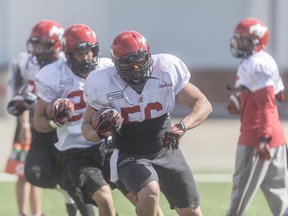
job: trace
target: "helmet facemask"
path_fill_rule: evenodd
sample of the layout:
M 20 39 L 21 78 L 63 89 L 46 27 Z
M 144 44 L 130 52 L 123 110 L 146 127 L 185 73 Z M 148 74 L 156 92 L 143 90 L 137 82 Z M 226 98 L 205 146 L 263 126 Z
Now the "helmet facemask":
M 152 70 L 152 61 L 151 54 L 147 51 L 142 48 L 138 52 L 134 52 L 122 57 L 114 59 L 115 66 L 121 78 L 138 93 L 140 94 L 144 87 L 145 83 L 149 78 L 151 76 Z
M 99 47 L 98 43 L 91 45 L 90 45 L 87 43 L 84 44 L 82 43 L 76 46 L 78 47 L 75 49 L 70 49 L 65 52 L 66 54 L 67 62 L 69 66 L 72 70 L 75 73 L 79 74 L 83 74 L 88 73 L 94 70 L 95 70 L 98 65 Z M 91 49 L 93 53 L 93 57 L 92 59 L 88 59 L 80 62 L 76 60 L 73 56 L 73 52 L 82 51 L 89 50 L 87 49 Z
M 259 45 L 259 41 L 250 37 L 246 36 L 242 36 L 238 34 L 234 34 L 230 42 L 230 46 L 231 50 L 233 56 L 237 58 L 247 58 L 252 55 L 254 51 L 256 46 Z
M 42 67 L 50 63 L 51 63 L 57 59 L 58 49 L 57 52 L 55 51 L 56 43 L 59 43 L 59 41 L 54 41 L 41 39 L 37 37 L 30 37 L 28 41 L 27 42 L 27 51 L 36 57 L 37 61 L 35 64 L 39 64 L 41 68 Z

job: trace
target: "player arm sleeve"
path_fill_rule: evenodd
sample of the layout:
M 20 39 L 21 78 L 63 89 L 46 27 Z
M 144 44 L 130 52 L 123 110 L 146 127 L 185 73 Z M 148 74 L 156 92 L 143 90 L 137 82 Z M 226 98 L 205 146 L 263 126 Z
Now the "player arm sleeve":
M 14 61 L 11 61 L 8 67 L 8 84 L 7 95 L 8 99 L 12 99 L 12 98 L 15 94 L 17 89 L 19 89 L 24 83 L 23 79 L 21 75 L 21 70 L 19 66 L 17 61 L 16 60 L 12 60 Z
M 57 89 L 52 87 L 54 86 L 48 86 L 45 81 L 41 81 L 43 80 L 36 77 L 35 81 L 36 91 L 36 95 L 43 100 L 47 102 L 49 102 L 53 100 L 58 98 L 57 95 L 56 91 L 53 89 Z
M 184 64 L 179 58 L 178 61 L 175 65 L 175 74 L 172 73 L 172 77 L 173 75 L 175 79 L 172 78 L 172 80 L 177 81 L 173 84 L 175 85 L 174 91 L 176 96 L 184 87 L 185 87 L 190 80 L 191 75 L 190 72 L 185 64 Z
M 97 94 L 98 90 L 94 88 L 96 87 L 94 86 L 98 86 L 93 82 L 93 78 L 89 79 L 89 77 L 88 77 L 85 82 L 84 87 L 83 97 L 85 102 L 92 108 L 96 110 L 99 110 L 103 108 L 108 107 L 108 105 L 104 103 L 106 102 L 101 102 L 101 99 L 103 95 L 101 97 L 101 94 Z

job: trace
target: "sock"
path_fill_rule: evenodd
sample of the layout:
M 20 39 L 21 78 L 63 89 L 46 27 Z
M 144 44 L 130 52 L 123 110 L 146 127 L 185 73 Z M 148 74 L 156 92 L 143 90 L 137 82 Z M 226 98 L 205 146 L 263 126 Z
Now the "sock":
M 68 192 L 64 190 L 57 185 L 57 187 L 55 189 L 60 192 L 63 196 L 65 201 L 67 213 L 68 213 L 68 216 L 77 216 L 77 211 L 78 209 L 76 204 L 75 203 L 75 202 L 68 193 Z
M 82 195 L 74 188 L 70 188 L 68 191 L 69 194 L 73 199 L 78 208 L 81 213 L 82 216 L 95 216 L 94 210 L 93 209 L 93 205 L 89 204 L 86 204 L 83 199 Z
M 69 216 L 77 216 L 77 211 L 78 209 L 75 203 L 66 203 L 66 208 L 68 215 Z

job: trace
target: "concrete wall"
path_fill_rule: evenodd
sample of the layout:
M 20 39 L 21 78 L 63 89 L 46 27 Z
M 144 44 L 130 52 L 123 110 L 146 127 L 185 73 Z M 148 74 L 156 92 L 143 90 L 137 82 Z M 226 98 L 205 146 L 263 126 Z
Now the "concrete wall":
M 18 52 L 26 49 L 26 41 L 33 26 L 41 19 L 53 19 L 58 21 L 66 27 L 75 23 L 84 23 L 94 28 L 100 40 L 102 54 L 109 57 L 109 47 L 115 35 L 124 30 L 133 29 L 142 33 L 148 40 L 154 53 L 165 52 L 177 55 L 191 68 L 216 67 L 226 68 L 235 66 L 238 62 L 230 55 L 229 43 L 233 30 L 237 22 L 244 17 L 253 16 L 262 19 L 269 27 L 271 35 L 271 43 L 268 48 L 282 67 L 287 67 L 288 51 L 288 29 L 285 24 L 288 17 L 288 1 L 284 0 L 273 1 L 269 0 L 243 0 L 239 1 L 233 0 L 149 0 L 142 1 L 138 0 L 85 0 L 81 1 L 73 0 L 51 0 L 47 1 L 31 0 L 20 1 L 16 0 L 0 0 L 0 64 L 5 65 L 10 58 Z
M 5 68 L 9 59 L 17 53 L 26 49 L 26 41 L 33 26 L 41 19 L 51 19 L 56 20 L 66 27 L 75 23 L 85 23 L 94 29 L 100 41 L 100 48 L 103 56 L 109 56 L 109 47 L 115 35 L 124 30 L 132 29 L 138 31 L 144 35 L 150 44 L 152 53 L 170 53 L 178 56 L 185 62 L 192 73 L 192 80 L 207 96 L 216 105 L 220 104 L 222 110 L 223 104 L 227 97 L 226 84 L 233 82 L 239 60 L 232 57 L 229 47 L 229 42 L 236 23 L 244 17 L 256 17 L 262 20 L 268 25 L 270 32 L 270 42 L 267 49 L 275 58 L 285 79 L 288 68 L 288 29 L 287 25 L 288 15 L 288 0 L 243 0 L 239 1 L 233 0 L 149 0 L 142 1 L 136 0 L 85 0 L 81 1 L 73 0 L 51 0 L 47 1 L 31 0 L 0 0 L 0 69 L 0 73 L 5 73 Z M 5 78 L 0 80 L 0 115 L 5 109 Z M 219 111 L 216 107 L 215 115 Z

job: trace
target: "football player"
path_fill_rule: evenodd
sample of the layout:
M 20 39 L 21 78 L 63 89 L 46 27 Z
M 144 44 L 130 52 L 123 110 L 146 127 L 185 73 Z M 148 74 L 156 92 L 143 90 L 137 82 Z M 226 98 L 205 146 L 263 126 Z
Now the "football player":
M 159 203 L 161 189 L 171 206 L 180 215 L 202 215 L 198 191 L 191 171 L 179 147 L 180 140 L 187 130 L 194 128 L 203 122 L 212 110 L 211 104 L 199 89 L 189 82 L 190 74 L 185 64 L 178 58 L 169 54 L 163 54 L 151 55 L 149 46 L 146 40 L 140 33 L 133 31 L 124 31 L 114 38 L 111 48 L 112 59 L 115 65 L 90 73 L 85 82 L 85 99 L 87 103 L 87 108 L 84 115 L 84 121 L 82 127 L 82 132 L 86 139 L 94 142 L 110 134 L 109 129 L 112 134 L 112 141 L 116 148 L 111 157 L 112 181 L 121 180 L 127 188 L 131 192 L 137 197 L 136 211 L 137 215 L 143 215 L 147 216 L 154 215 L 161 210 Z M 181 121 L 171 126 L 170 112 L 174 109 L 176 100 L 188 106 L 191 110 Z M 112 109 L 110 117 L 103 116 L 98 124 L 94 123 L 93 117 L 97 110 Z M 124 119 L 121 128 L 118 123 L 119 116 Z
M 116 215 L 116 212 L 108 179 L 103 174 L 104 170 L 102 164 L 104 160 L 100 147 L 105 142 L 104 138 L 95 142 L 88 142 L 83 136 L 81 132 L 82 116 L 86 107 L 83 97 L 84 82 L 89 73 L 94 70 L 113 64 L 110 58 L 100 58 L 98 39 L 92 29 L 86 25 L 82 24 L 75 24 L 66 29 L 63 36 L 63 48 L 67 61 L 60 61 L 49 65 L 41 69 L 36 76 L 36 90 L 38 98 L 35 109 L 35 128 L 40 132 L 49 133 L 57 128 L 58 136 L 59 141 L 55 144 L 60 153 L 60 158 L 63 164 L 65 171 L 71 179 L 73 185 L 79 189 L 87 202 L 92 203 L 98 207 L 99 215 L 112 216 Z
M 31 145 L 25 163 L 24 179 L 33 185 L 43 188 L 56 188 L 64 195 L 67 211 L 69 216 L 76 215 L 77 207 L 75 201 L 79 207 L 83 216 L 94 216 L 93 207 L 86 205 L 83 200 L 79 199 L 77 194 L 73 189 L 69 187 L 68 179 L 65 175 L 61 175 L 62 171 L 57 159 L 57 150 L 54 145 L 58 141 L 56 130 L 46 133 L 41 133 L 36 131 L 33 124 L 34 108 L 36 98 L 34 81 L 37 73 L 41 68 L 53 62 L 62 61 L 65 57 L 62 51 L 61 42 L 64 29 L 58 22 L 51 20 L 41 20 L 33 27 L 29 38 L 27 42 L 27 52 L 20 53 L 12 62 L 10 66 L 10 75 L 9 84 L 11 91 L 10 95 L 14 95 L 8 105 L 8 111 L 12 114 L 18 117 L 18 122 L 16 136 L 20 143 Z M 71 198 L 63 188 L 67 189 L 76 201 Z M 22 209 L 19 214 L 27 215 Z M 33 200 L 42 201 L 39 196 Z M 22 87 L 14 93 L 15 89 Z M 63 187 L 59 188 L 59 183 Z M 19 194 L 25 194 L 21 192 Z
M 269 32 L 267 26 L 260 20 L 253 18 L 245 18 L 236 25 L 230 44 L 233 56 L 242 60 L 238 67 L 234 90 L 237 89 L 237 97 L 229 97 L 235 101 L 230 100 L 227 108 L 230 113 L 241 114 L 241 131 L 237 145 L 235 169 L 233 177 L 233 188 L 231 198 L 231 203 L 226 215 L 233 216 L 239 216 L 244 215 L 257 189 L 261 188 L 271 210 L 273 215 L 288 215 L 287 164 L 286 140 L 283 127 L 280 121 L 276 101 L 284 101 L 283 93 L 284 87 L 276 62 L 264 49 L 268 46 Z

